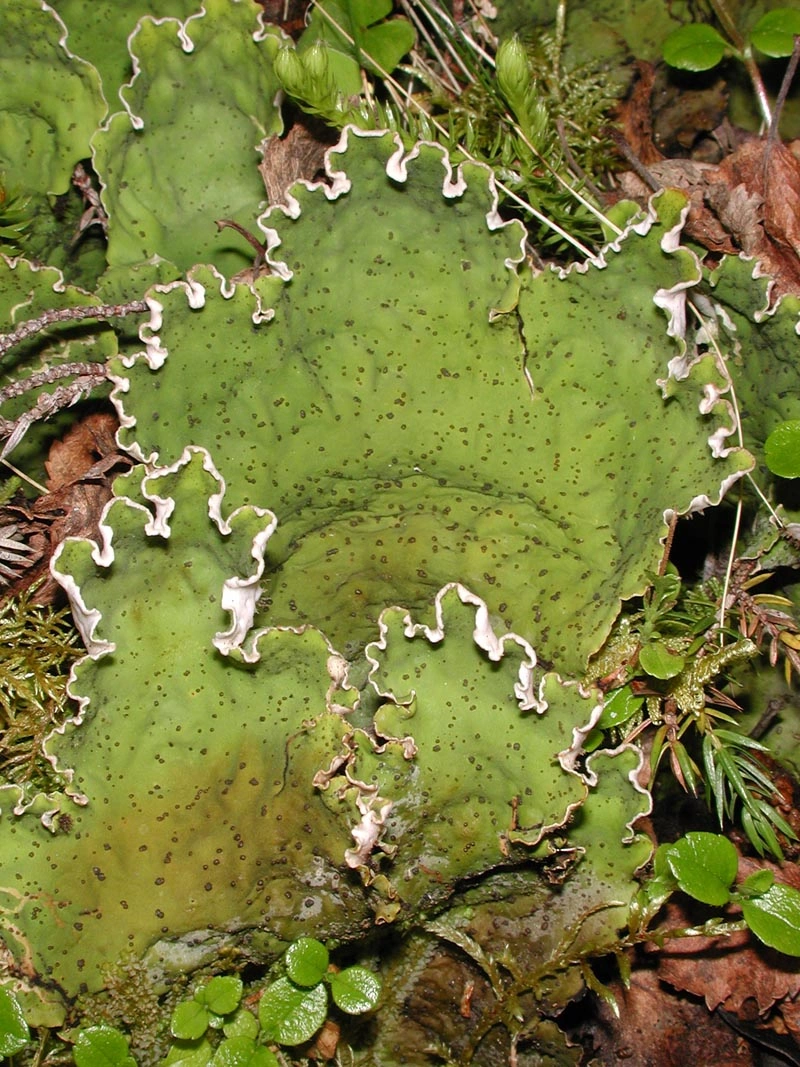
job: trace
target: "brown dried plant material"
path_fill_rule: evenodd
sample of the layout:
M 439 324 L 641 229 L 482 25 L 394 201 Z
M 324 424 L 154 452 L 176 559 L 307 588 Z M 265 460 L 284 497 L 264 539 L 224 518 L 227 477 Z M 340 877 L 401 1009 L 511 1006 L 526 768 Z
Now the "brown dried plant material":
M 317 139 L 311 131 L 298 121 L 283 138 L 271 136 L 262 143 L 262 161 L 258 167 L 264 181 L 270 205 L 285 204 L 287 190 L 299 179 L 312 180 L 324 165 L 324 155 L 329 145 Z
M 680 188 L 689 194 L 691 206 L 685 229 L 686 234 L 714 254 L 737 254 L 741 252 L 759 261 L 763 271 L 775 280 L 774 297 L 787 293 L 800 294 L 800 151 L 797 146 L 736 131 L 721 118 L 724 92 L 716 85 L 709 94 L 696 96 L 683 92 L 676 98 L 681 110 L 673 114 L 664 85 L 664 75 L 649 64 L 637 63 L 637 79 L 629 97 L 619 108 L 621 150 L 631 161 L 632 171 L 620 177 L 619 195 L 643 201 L 659 188 Z M 691 151 L 692 158 L 665 158 L 665 153 L 682 155 Z M 714 153 L 725 156 L 718 162 L 710 160 Z
M 660 981 L 655 971 L 643 967 L 634 969 L 628 989 L 620 983 L 611 984 L 621 1014 L 616 1018 L 607 1004 L 599 1004 L 600 1023 L 592 1026 L 586 1038 L 594 1043 L 594 1056 L 591 1062 L 609 1067 L 686 1067 L 691 1064 L 707 1067 L 755 1067 L 758 1062 L 749 1043 L 733 1031 L 716 1015 L 711 1015 L 700 1001 L 674 993 Z
M 60 441 L 54 442 L 45 465 L 48 475 L 48 491 L 33 502 L 11 504 L 0 509 L 0 521 L 15 523 L 21 537 L 31 548 L 31 566 L 20 573 L 19 578 L 2 591 L 8 595 L 17 595 L 44 577 L 42 585 L 37 589 L 36 603 L 47 604 L 55 599 L 59 588 L 47 573 L 51 557 L 59 544 L 69 536 L 96 538 L 102 509 L 110 498 L 113 474 L 132 465 L 132 460 L 118 449 L 115 436 L 118 423 L 114 415 L 103 411 L 89 415 L 73 426 Z

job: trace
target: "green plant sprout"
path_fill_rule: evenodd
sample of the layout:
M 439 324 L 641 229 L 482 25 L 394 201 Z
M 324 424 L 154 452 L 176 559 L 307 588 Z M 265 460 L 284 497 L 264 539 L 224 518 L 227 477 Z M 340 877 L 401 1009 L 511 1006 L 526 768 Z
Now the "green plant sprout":
M 753 54 L 753 49 L 771 58 L 791 57 L 795 46 L 795 37 L 800 34 L 800 11 L 790 8 L 778 8 L 766 13 L 756 22 L 747 38 L 742 35 L 728 8 L 726 0 L 709 0 L 728 38 L 711 25 L 698 23 L 682 26 L 669 35 L 663 46 L 663 58 L 669 65 L 681 70 L 700 72 L 715 68 L 727 54 L 743 61 L 753 86 L 765 127 L 771 127 L 773 120 L 772 110 L 764 84 Z
M 196 990 L 192 997 L 179 1003 L 171 1014 L 170 1033 L 175 1041 L 163 1062 L 163 1067 L 180 1063 L 190 1057 L 195 1067 L 207 1064 L 218 1067 L 247 1063 L 253 1067 L 279 1067 L 277 1048 L 305 1045 L 320 1031 L 329 1015 L 329 996 L 340 1011 L 348 1015 L 359 1015 L 375 1010 L 380 996 L 380 979 L 371 971 L 357 964 L 340 970 L 330 965 L 329 951 L 324 944 L 312 937 L 300 937 L 288 947 L 282 961 L 283 974 L 246 998 L 249 1005 L 258 1004 L 255 1013 L 242 1003 L 245 986 L 237 976 L 217 976 Z
M 170 1017 L 169 1030 L 172 1041 L 160 1067 L 191 1063 L 192 1067 L 280 1067 L 285 1061 L 277 1056 L 280 1048 L 292 1048 L 309 1043 L 327 1022 L 331 998 L 338 1011 L 353 1017 L 375 1010 L 381 994 L 381 981 L 374 972 L 356 964 L 340 970 L 331 965 L 327 947 L 312 937 L 300 937 L 287 948 L 281 966 L 284 973 L 262 987 L 247 990 L 238 975 L 217 975 L 198 987 L 190 997 L 177 1003 Z M 103 1024 L 80 1028 L 70 1034 L 76 1067 L 136 1067 L 127 1036 L 114 1026 Z M 18 1000 L 12 991 L 0 986 L 0 1056 L 12 1056 L 30 1044 L 31 1035 Z
M 653 878 L 644 884 L 632 909 L 632 927 L 658 912 L 665 901 L 678 889 L 702 903 L 715 907 L 734 905 L 742 909 L 742 920 L 722 924 L 715 919 L 698 933 L 723 932 L 728 933 L 747 928 L 767 946 L 790 956 L 800 956 L 800 891 L 777 881 L 771 869 L 760 869 L 737 883 L 738 856 L 734 845 L 724 836 L 703 832 L 690 832 L 676 842 L 658 846 L 653 861 Z M 658 944 L 658 933 L 653 931 L 653 938 Z
M 593 660 L 587 679 L 606 689 L 608 695 L 593 734 L 587 738 L 587 748 L 597 747 L 609 732 L 630 742 L 647 729 L 652 733 L 651 782 L 666 754 L 673 774 L 683 789 L 696 795 L 702 778 L 707 805 L 715 811 L 721 827 L 726 819 L 739 819 L 756 851 L 783 857 L 777 831 L 794 840 L 795 834 L 773 804 L 780 794 L 757 758 L 769 749 L 736 729 L 736 719 L 720 709 L 737 710 L 737 705 L 713 685 L 732 665 L 754 658 L 759 648 L 750 636 L 729 632 L 727 642 L 720 645 L 716 621 L 721 590 L 716 582 L 707 583 L 706 587 L 684 588 L 676 571 L 670 566 L 664 575 L 655 576 L 639 611 L 622 616 L 604 647 Z M 784 625 L 791 635 L 797 632 L 797 624 L 787 614 Z M 753 613 L 760 605 L 750 596 L 748 606 Z M 691 755 L 699 742 L 701 754 Z
M 339 129 L 351 122 L 363 129 L 389 129 L 399 132 L 408 146 L 421 139 L 438 141 L 455 157 L 487 163 L 497 174 L 499 188 L 512 207 L 535 218 L 534 240 L 558 255 L 573 247 L 583 256 L 591 254 L 585 244 L 599 246 L 606 232 L 620 232 L 599 209 L 595 180 L 613 166 L 611 141 L 603 131 L 616 95 L 607 77 L 588 69 L 565 70 L 562 62 L 563 34 L 544 34 L 535 45 L 524 45 L 515 37 L 501 42 L 493 56 L 461 27 L 442 21 L 436 4 L 408 5 L 409 14 L 428 15 L 430 32 L 419 22 L 427 49 L 414 48 L 414 64 L 400 67 L 410 80 L 405 88 L 392 76 L 403 54 L 414 46 L 414 29 L 400 17 L 359 32 L 348 5 L 316 2 L 310 23 L 297 45 L 281 48 L 275 59 L 275 70 L 285 92 L 305 110 Z M 446 34 L 457 61 L 459 81 L 436 48 L 436 36 Z M 358 15 L 366 25 L 387 13 L 390 6 L 378 3 Z M 390 99 L 382 103 L 367 77 L 379 77 Z

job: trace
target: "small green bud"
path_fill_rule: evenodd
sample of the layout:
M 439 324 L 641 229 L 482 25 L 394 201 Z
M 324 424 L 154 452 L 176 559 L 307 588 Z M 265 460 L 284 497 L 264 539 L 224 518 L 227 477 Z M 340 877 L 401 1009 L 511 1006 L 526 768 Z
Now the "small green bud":
M 302 61 L 308 83 L 314 88 L 313 96 L 319 96 L 328 95 L 330 74 L 328 57 L 327 53 L 328 47 L 325 41 L 317 41 L 302 53 Z
M 279 49 L 273 61 L 275 74 L 285 91 L 291 95 L 302 96 L 306 78 L 304 66 L 293 45 Z
M 526 50 L 516 35 L 502 42 L 496 54 L 496 74 L 499 88 L 510 104 L 516 109 L 516 105 L 523 102 L 532 82 L 531 73 Z

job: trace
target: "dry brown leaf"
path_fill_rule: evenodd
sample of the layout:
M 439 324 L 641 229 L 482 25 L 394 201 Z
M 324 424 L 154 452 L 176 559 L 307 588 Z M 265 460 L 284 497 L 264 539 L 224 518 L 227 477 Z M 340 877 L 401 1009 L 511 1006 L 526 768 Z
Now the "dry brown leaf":
M 712 1067 L 755 1067 L 756 1061 L 750 1043 L 737 1034 L 717 1016 L 709 1014 L 702 1003 L 674 993 L 662 984 L 656 972 L 646 968 L 634 968 L 629 988 L 615 983 L 612 988 L 620 1010 L 618 1019 L 606 1004 L 600 1004 L 601 1024 L 589 1026 L 587 1037 L 597 1042 L 592 1063 L 630 1067 Z
M 264 181 L 270 205 L 285 204 L 287 190 L 299 179 L 312 180 L 324 166 L 324 154 L 329 146 L 319 140 L 302 124 L 296 123 L 283 138 L 271 136 L 262 143 L 263 157 L 258 169 Z

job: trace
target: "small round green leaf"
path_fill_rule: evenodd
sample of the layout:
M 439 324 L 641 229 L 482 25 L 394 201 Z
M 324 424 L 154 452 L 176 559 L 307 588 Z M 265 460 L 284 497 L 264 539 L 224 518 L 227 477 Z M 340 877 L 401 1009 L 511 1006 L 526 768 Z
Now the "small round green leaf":
M 179 1003 L 173 1011 L 170 1023 L 170 1030 L 172 1035 L 181 1040 L 196 1040 L 204 1034 L 209 1024 L 209 1014 L 203 1004 L 193 999 Z
M 30 1038 L 30 1033 L 20 1005 L 16 997 L 11 990 L 0 987 L 0 1057 L 7 1057 L 13 1055 L 27 1044 Z
M 326 986 L 322 982 L 310 989 L 298 987 L 287 978 L 280 978 L 266 989 L 259 1004 L 259 1019 L 266 1038 L 288 1046 L 300 1044 L 310 1039 L 324 1023 L 328 1008 L 328 998 Z
M 788 955 L 800 957 L 800 892 L 784 884 L 774 883 L 763 895 L 741 901 L 742 912 L 749 928 L 766 945 Z
M 765 55 L 772 57 L 786 57 L 792 54 L 795 35 L 800 35 L 800 11 L 788 8 L 779 8 L 766 13 L 755 25 L 750 38 L 752 45 Z
M 243 982 L 238 976 L 218 976 L 211 979 L 208 983 L 198 994 L 196 998 L 211 1011 L 220 1016 L 229 1014 L 236 1010 L 240 1002 L 243 991 Z
M 335 1003 L 341 1010 L 349 1014 L 360 1014 L 371 1010 L 376 1006 L 381 990 L 380 979 L 371 971 L 361 966 L 352 966 L 332 975 L 330 983 L 332 996 Z
M 701 902 L 711 905 L 722 906 L 730 901 L 730 888 L 736 877 L 738 866 L 738 856 L 732 842 L 720 835 L 702 832 L 691 832 L 667 848 L 664 854 L 669 868 L 682 890 Z
M 790 478 L 800 477 L 800 420 L 792 420 L 780 424 L 769 435 L 765 444 L 765 459 L 768 467 L 772 473 L 781 477 Z
M 728 47 L 727 41 L 712 27 L 704 24 L 693 24 L 681 27 L 669 35 L 663 45 L 662 54 L 666 63 L 679 69 L 697 72 L 711 69 L 721 61 Z
M 327 971 L 329 963 L 329 953 L 324 944 L 314 938 L 306 937 L 301 937 L 290 945 L 285 954 L 284 961 L 289 978 L 297 985 L 308 987 L 317 985 L 323 978 Z
M 123 1034 L 114 1028 L 103 1026 L 95 1026 L 80 1030 L 72 1053 L 77 1067 L 136 1067 L 136 1062 L 130 1054 L 127 1040 Z
M 222 1029 L 226 1037 L 248 1037 L 255 1038 L 259 1030 L 259 1024 L 257 1018 L 251 1011 L 241 1008 L 230 1018 L 226 1020 Z
M 171 1046 L 166 1056 L 158 1067 L 209 1067 L 214 1053 L 214 1049 L 209 1040 L 205 1038 L 198 1042 L 179 1042 Z
M 738 893 L 749 899 L 762 895 L 774 884 L 775 880 L 773 872 L 768 869 L 765 869 L 754 872 L 738 885 Z
M 644 702 L 644 698 L 634 694 L 630 685 L 626 685 L 621 688 L 613 691 L 605 702 L 602 712 L 597 724 L 599 729 L 609 729 L 617 727 L 630 720 L 640 709 Z
M 643 646 L 639 654 L 639 664 L 646 674 L 660 680 L 666 680 L 677 676 L 683 669 L 685 665 L 684 657 L 672 652 L 662 643 L 658 641 L 652 641 Z
M 250 1037 L 239 1036 L 222 1041 L 211 1060 L 211 1067 L 279 1067 L 279 1062 L 273 1052 Z

